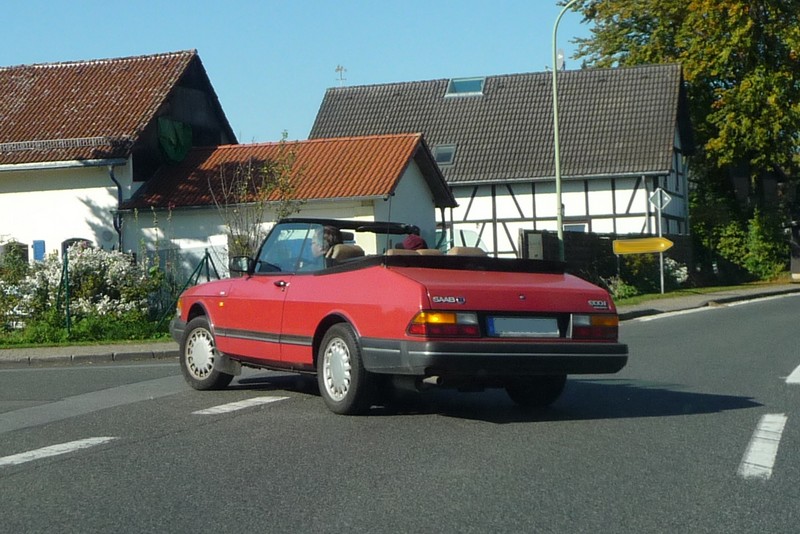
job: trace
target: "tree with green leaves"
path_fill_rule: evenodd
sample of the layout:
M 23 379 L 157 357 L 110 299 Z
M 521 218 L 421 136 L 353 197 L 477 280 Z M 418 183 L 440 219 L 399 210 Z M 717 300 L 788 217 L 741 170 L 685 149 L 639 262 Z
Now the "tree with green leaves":
M 578 39 L 577 58 L 584 58 L 585 66 L 604 67 L 659 63 L 681 63 L 684 72 L 697 151 L 692 160 L 693 199 L 692 229 L 708 248 L 714 249 L 719 228 L 737 222 L 745 233 L 753 220 L 763 221 L 766 215 L 777 221 L 788 219 L 790 212 L 800 210 L 799 194 L 783 194 L 779 204 L 770 201 L 771 184 L 780 181 L 788 192 L 796 191 L 800 163 L 800 27 L 797 23 L 800 0 L 586 0 L 574 6 L 592 26 L 590 38 Z M 786 252 L 778 246 L 776 254 L 781 255 Z
M 213 199 L 227 231 L 229 244 L 229 257 L 244 255 L 252 256 L 265 236 L 264 224 L 270 211 L 276 220 L 298 212 L 303 202 L 294 198 L 294 184 L 303 171 L 295 166 L 296 155 L 286 142 L 286 132 L 279 144 L 276 157 L 270 160 L 251 160 L 221 166 L 219 170 L 219 190 L 209 185 Z

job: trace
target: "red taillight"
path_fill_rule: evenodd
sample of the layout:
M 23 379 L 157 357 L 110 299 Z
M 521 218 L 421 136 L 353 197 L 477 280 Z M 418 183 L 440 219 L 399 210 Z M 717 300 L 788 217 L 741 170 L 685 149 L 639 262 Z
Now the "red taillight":
M 617 315 L 605 314 L 599 314 L 595 315 L 573 315 L 572 320 L 572 339 L 602 340 L 609 340 L 616 341 L 618 338 L 619 326 L 619 319 Z
M 476 314 L 472 313 L 441 312 L 431 311 L 424 311 L 418 313 L 409 324 L 406 332 L 410 335 L 432 337 L 480 337 L 480 330 Z

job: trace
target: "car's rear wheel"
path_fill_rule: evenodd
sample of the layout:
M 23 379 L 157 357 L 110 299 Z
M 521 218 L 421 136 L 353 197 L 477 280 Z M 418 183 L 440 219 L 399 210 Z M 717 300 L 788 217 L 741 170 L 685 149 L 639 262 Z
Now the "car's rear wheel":
M 546 376 L 535 376 L 515 379 L 507 383 L 505 388 L 510 398 L 518 405 L 525 408 L 540 408 L 548 406 L 554 402 L 561 394 L 565 387 L 567 375 L 548 375 Z
M 320 393 L 327 407 L 335 413 L 351 415 L 362 413 L 370 408 L 373 398 L 374 379 L 363 367 L 360 343 L 352 327 L 344 322 L 331 327 L 326 333 L 320 346 L 317 361 L 317 376 Z
M 180 346 L 180 367 L 185 378 L 192 388 L 199 390 L 211 390 L 224 388 L 233 380 L 233 375 L 214 370 L 214 362 L 218 355 L 213 335 L 206 317 L 201 316 L 193 319 L 187 324 Z

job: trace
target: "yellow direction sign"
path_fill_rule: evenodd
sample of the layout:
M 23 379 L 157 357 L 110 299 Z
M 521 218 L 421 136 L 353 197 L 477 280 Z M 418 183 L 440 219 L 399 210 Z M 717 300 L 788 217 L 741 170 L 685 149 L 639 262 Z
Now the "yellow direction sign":
M 612 241 L 612 247 L 615 255 L 630 254 L 657 253 L 666 251 L 673 246 L 674 242 L 662 237 L 651 237 L 647 238 L 621 239 Z

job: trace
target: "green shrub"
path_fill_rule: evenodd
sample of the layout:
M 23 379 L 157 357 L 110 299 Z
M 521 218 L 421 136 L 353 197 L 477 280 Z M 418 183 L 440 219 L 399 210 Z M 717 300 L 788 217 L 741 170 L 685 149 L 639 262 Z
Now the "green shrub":
M 774 279 L 788 267 L 789 249 L 788 241 L 781 231 L 781 225 L 775 218 L 762 214 L 757 209 L 749 224 L 746 239 L 747 252 L 744 259 L 744 267 L 755 276 L 763 280 Z
M 622 278 L 617 276 L 602 280 L 603 284 L 608 290 L 614 300 L 619 300 L 633 297 L 640 294 L 638 289 L 636 287 L 625 282 Z
M 20 303 L 23 298 L 18 284 L 27 276 L 29 270 L 28 263 L 24 257 L 22 249 L 15 246 L 9 246 L 5 254 L 0 259 L 0 331 L 11 329 L 18 316 Z
M 654 254 L 633 254 L 623 256 L 620 265 L 620 277 L 628 283 L 637 289 L 639 293 L 651 293 L 660 291 L 660 274 L 658 256 Z
M 145 339 L 166 331 L 166 326 L 161 319 L 174 291 L 163 272 L 156 266 L 135 264 L 130 256 L 117 252 L 76 245 L 68 250 L 68 266 L 69 301 L 64 279 L 64 262 L 55 255 L 51 255 L 42 262 L 34 263 L 25 276 L 13 282 L 0 277 L 0 317 L 5 319 L 6 332 L 3 341 L 10 344 L 50 344 L 71 341 L 91 341 Z M 69 329 L 67 329 L 67 310 L 69 310 Z
M 610 280 L 616 280 L 609 288 L 615 298 L 628 298 L 638 294 L 657 293 L 661 292 L 661 262 L 658 254 L 633 254 L 623 256 L 620 262 L 620 275 Z M 664 284 L 665 290 L 680 289 L 689 279 L 688 267 L 669 257 L 664 257 Z
M 736 267 L 745 271 L 755 278 L 765 280 L 775 278 L 787 268 L 789 253 L 789 245 L 781 230 L 781 226 L 774 216 L 767 215 L 756 209 L 752 217 L 744 223 L 733 221 L 716 230 L 716 251 L 722 259 Z

